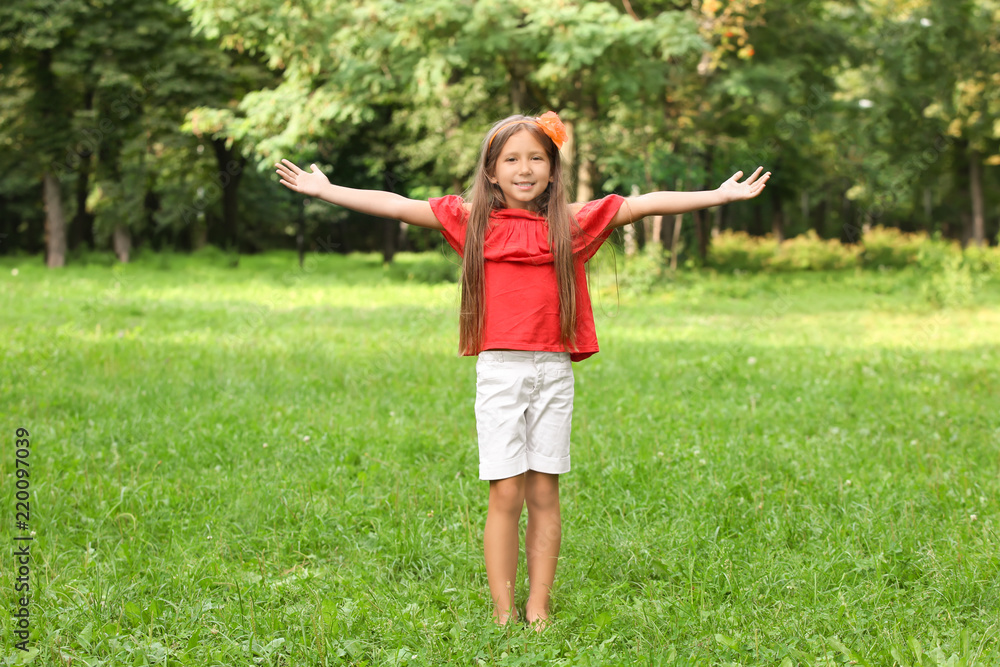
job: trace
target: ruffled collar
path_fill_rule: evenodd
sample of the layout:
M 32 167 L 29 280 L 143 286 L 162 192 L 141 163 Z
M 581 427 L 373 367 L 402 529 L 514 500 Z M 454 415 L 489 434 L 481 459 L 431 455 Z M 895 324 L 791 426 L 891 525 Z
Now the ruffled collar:
M 519 220 L 542 221 L 546 220 L 545 216 L 533 212 L 526 209 L 519 209 L 504 208 L 491 210 L 490 219 L 498 221 L 511 220 Z

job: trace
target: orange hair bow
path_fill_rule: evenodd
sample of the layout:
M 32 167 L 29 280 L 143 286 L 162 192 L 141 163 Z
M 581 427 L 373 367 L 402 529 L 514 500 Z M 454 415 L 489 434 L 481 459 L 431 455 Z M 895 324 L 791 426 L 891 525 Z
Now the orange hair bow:
M 504 125 L 497 129 L 491 137 L 487 148 L 491 148 L 493 140 L 499 131 L 511 125 L 519 124 L 534 123 L 551 139 L 559 150 L 568 138 L 568 134 L 565 125 L 554 111 L 549 111 L 534 119 L 513 121 Z

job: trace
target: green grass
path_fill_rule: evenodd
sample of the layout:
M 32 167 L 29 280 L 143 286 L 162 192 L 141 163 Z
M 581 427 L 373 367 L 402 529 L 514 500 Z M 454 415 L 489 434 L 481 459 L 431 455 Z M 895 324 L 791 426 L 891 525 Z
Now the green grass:
M 318 256 L 300 272 L 290 252 L 242 258 L 237 269 L 216 257 L 144 256 L 125 268 L 92 263 L 50 272 L 35 258 L 0 258 L 0 475 L 4 481 L 4 564 L 14 549 L 14 429 L 31 431 L 32 653 L 23 656 L 12 644 L 13 567 L 4 566 L 0 580 L 8 613 L 0 616 L 5 665 L 33 656 L 35 665 L 396 665 L 477 664 L 534 665 L 1000 665 L 1000 454 L 1000 291 L 995 281 L 981 287 L 968 307 L 936 309 L 921 298 L 921 276 L 904 272 L 724 276 L 685 274 L 651 295 L 616 294 L 606 260 L 591 274 L 602 353 L 578 365 L 572 472 L 562 479 L 564 538 L 553 603 L 556 624 L 544 634 L 492 627 L 481 547 L 487 488 L 476 476 L 473 361 L 456 356 L 458 288 L 419 279 L 450 274 L 444 258 L 401 257 L 398 268 L 384 269 L 376 256 Z M 522 563 L 519 604 L 526 590 Z

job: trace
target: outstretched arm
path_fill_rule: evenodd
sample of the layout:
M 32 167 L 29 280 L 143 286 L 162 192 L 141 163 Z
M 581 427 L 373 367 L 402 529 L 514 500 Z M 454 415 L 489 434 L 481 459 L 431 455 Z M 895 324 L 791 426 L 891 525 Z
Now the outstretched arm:
M 627 198 L 610 224 L 612 228 L 620 227 L 651 215 L 674 215 L 756 197 L 764 188 L 770 176 L 770 171 L 760 176 L 764 167 L 759 167 L 752 175 L 741 183 L 739 179 L 744 174 L 740 170 L 715 190 L 709 191 L 680 192 L 662 191 Z
M 352 189 L 331 184 L 327 177 L 315 164 L 311 165 L 312 171 L 304 171 L 287 159 L 282 159 L 276 166 L 276 172 L 281 178 L 280 182 L 291 190 L 312 197 L 316 197 L 333 204 L 378 217 L 400 220 L 409 224 L 439 230 L 443 229 L 427 201 L 410 199 L 394 193 L 375 190 Z

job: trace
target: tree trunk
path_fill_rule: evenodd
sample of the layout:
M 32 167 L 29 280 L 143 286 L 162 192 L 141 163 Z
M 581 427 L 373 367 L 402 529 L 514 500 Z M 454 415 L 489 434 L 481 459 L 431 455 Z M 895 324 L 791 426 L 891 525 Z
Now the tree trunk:
M 302 269 L 304 265 L 305 254 L 306 250 L 305 245 L 305 211 L 306 205 L 304 200 L 301 205 L 297 207 L 298 211 L 296 226 L 296 244 L 299 268 Z
M 624 244 L 624 252 L 626 256 L 633 256 L 637 254 L 638 248 L 636 233 L 636 229 L 634 224 L 628 224 L 623 228 Z
M 749 233 L 753 236 L 764 236 L 765 233 L 762 212 L 763 207 L 759 201 L 753 202 L 753 215 L 751 220 Z
M 826 238 L 826 226 L 828 203 L 828 197 L 824 196 L 820 198 L 819 205 L 812 209 L 812 225 L 817 235 L 821 238 Z
M 670 249 L 671 253 L 670 267 L 672 272 L 676 270 L 677 265 L 678 249 L 683 218 L 683 214 L 675 214 L 674 219 Z M 678 179 L 675 187 L 675 191 L 682 191 L 684 184 L 682 179 Z
M 19 223 L 19 218 L 7 208 L 7 198 L 0 192 L 0 255 L 9 253 L 13 244 L 13 231 L 16 230 Z
M 570 201 L 580 201 L 576 198 L 575 175 L 575 168 L 577 155 L 576 134 L 576 124 L 572 121 L 565 121 L 564 124 L 567 135 L 566 139 L 561 150 L 562 164 L 564 179 L 564 186 L 566 191 L 570 196 Z
M 683 214 L 676 214 L 674 218 L 674 225 L 671 246 L 671 256 L 670 265 L 671 271 L 676 271 L 681 228 L 683 220 Z
M 80 147 L 79 153 L 80 161 L 77 175 L 75 196 L 76 200 L 76 210 L 69 228 L 69 249 L 74 250 L 84 243 L 93 251 L 95 247 L 94 230 L 94 216 L 86 210 L 86 202 L 89 190 L 89 179 L 93 152 L 85 145 Z M 83 109 L 90 112 L 93 107 L 94 90 L 89 88 L 84 92 L 83 103 Z
M 398 228 L 397 247 L 399 252 L 408 252 L 411 248 L 409 233 L 410 224 L 400 221 L 398 223 Z
M 841 241 L 847 243 L 858 243 L 861 239 L 861 231 L 853 217 L 853 206 L 851 200 L 847 199 L 846 192 L 841 195 Z
M 778 189 L 774 187 L 771 191 L 772 211 L 772 234 L 779 244 L 783 242 L 784 238 L 784 222 L 783 199 Z
M 633 221 L 633 223 L 627 225 L 623 228 L 624 242 L 624 251 L 626 256 L 633 256 L 637 254 L 638 248 L 638 242 L 636 230 L 636 223 L 640 221 Z M 633 186 L 631 194 L 635 197 L 639 191 L 638 186 Z
M 521 114 L 525 104 L 526 92 L 526 83 L 522 76 L 511 74 L 510 91 L 511 105 L 513 114 Z
M 573 190 L 575 197 L 575 201 L 583 203 L 588 202 L 593 198 L 594 193 L 593 186 L 593 163 L 587 156 L 587 145 L 579 138 L 578 122 L 566 123 L 567 139 L 561 152 L 569 157 L 563 171 L 564 174 L 571 174 L 575 172 L 575 186 Z M 589 118 L 593 118 L 595 114 L 590 106 L 583 109 Z
M 970 147 L 969 152 L 970 193 L 972 202 L 972 218 L 971 241 L 981 248 L 984 244 L 984 208 L 981 171 L 981 156 L 978 150 Z
M 132 246 L 131 232 L 126 225 L 120 223 L 115 226 L 113 234 L 113 249 L 120 262 L 124 263 L 128 263 Z
M 703 210 L 692 211 L 693 222 L 695 229 L 698 248 L 698 255 L 704 263 L 707 259 L 707 253 L 710 239 L 706 227 L 706 222 L 707 212 Z
M 45 216 L 46 262 L 48 267 L 61 267 L 65 265 L 65 258 L 67 249 L 66 226 L 62 203 L 61 188 L 59 181 L 51 172 L 45 172 L 43 183 L 43 193 Z
M 662 252 L 663 246 L 663 215 L 658 215 L 653 217 L 652 222 L 651 231 L 647 242 L 655 244 L 656 250 Z
M 217 185 L 222 191 L 223 227 L 225 242 L 238 256 L 240 240 L 238 212 L 238 187 L 246 161 L 240 154 L 235 144 L 231 147 L 227 147 L 225 138 L 212 139 L 213 147 L 219 168 Z
M 395 220 L 383 219 L 383 261 L 385 265 L 391 263 L 398 248 L 398 243 L 400 236 L 400 225 L 406 224 L 399 221 Z M 396 180 L 390 175 L 396 166 L 390 164 L 384 175 L 384 189 L 388 192 L 395 192 Z
M 165 230 L 161 230 L 156 223 L 155 214 L 159 209 L 160 205 L 160 200 L 158 195 L 153 190 L 147 190 L 143 200 L 145 227 L 148 231 L 150 242 L 154 250 L 158 252 L 162 249 L 163 243 L 163 237 Z
M 577 184 L 576 193 L 576 201 L 581 202 L 588 202 L 593 198 L 592 175 L 593 163 L 588 159 L 584 158 L 578 160 Z
M 929 233 L 933 230 L 933 196 L 931 188 L 925 186 L 923 190 L 923 205 L 926 231 Z

